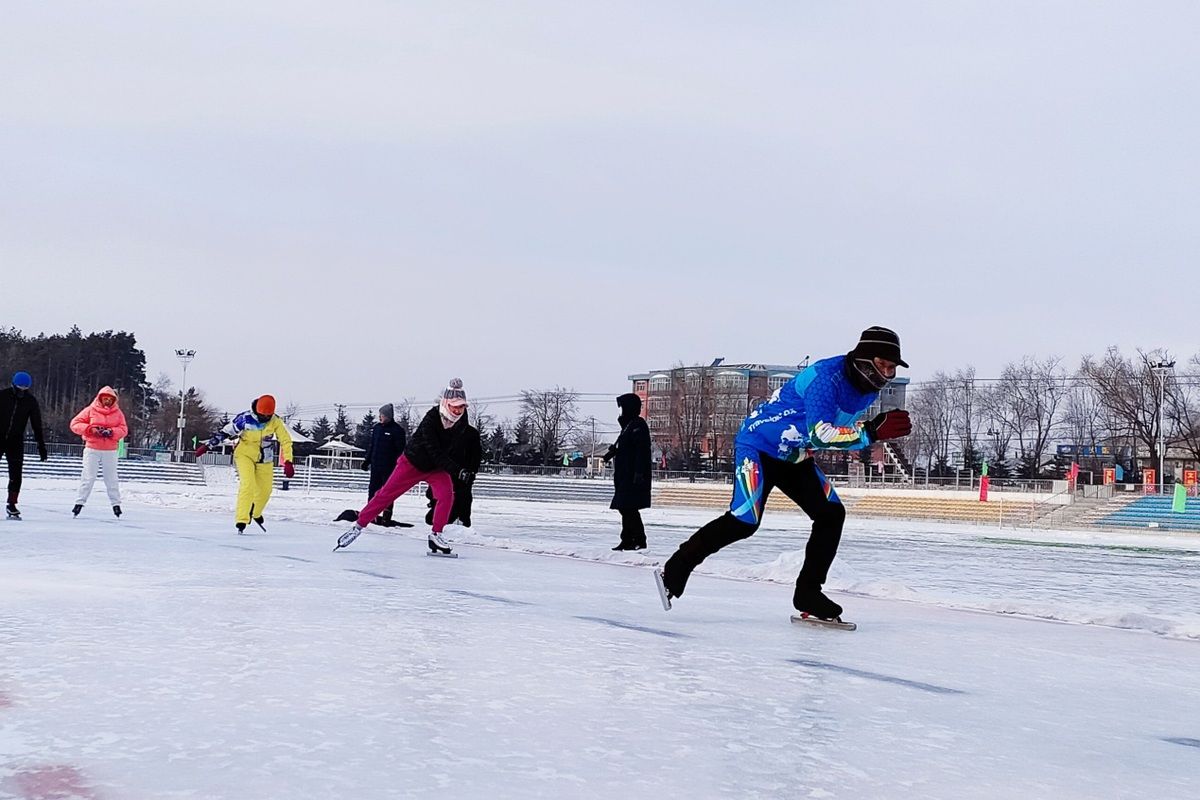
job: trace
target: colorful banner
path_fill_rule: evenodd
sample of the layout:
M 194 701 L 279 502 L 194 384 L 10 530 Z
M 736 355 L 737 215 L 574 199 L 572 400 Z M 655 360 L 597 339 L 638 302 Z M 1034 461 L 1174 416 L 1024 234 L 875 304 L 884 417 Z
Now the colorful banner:
M 1194 469 L 1183 469 L 1183 484 L 1187 487 L 1195 487 L 1198 483 L 1198 477 L 1200 477 L 1200 470 Z
M 980 502 L 987 502 L 988 498 L 988 492 L 990 480 L 988 476 L 988 465 L 985 459 L 982 466 L 979 498 Z
M 1153 494 L 1157 493 L 1157 474 L 1156 470 L 1152 468 L 1143 470 L 1143 485 L 1145 494 Z
M 1116 480 L 1116 468 L 1105 468 L 1103 471 L 1103 484 L 1108 485 L 1115 484 Z
M 1175 486 L 1172 508 L 1172 513 L 1186 513 L 1187 491 L 1187 487 L 1181 483 L 1176 483 Z

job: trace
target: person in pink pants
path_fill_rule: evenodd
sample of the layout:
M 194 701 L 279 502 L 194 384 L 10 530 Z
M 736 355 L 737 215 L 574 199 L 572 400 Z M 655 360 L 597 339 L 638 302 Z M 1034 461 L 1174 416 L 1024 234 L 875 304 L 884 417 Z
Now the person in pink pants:
M 438 404 L 428 411 L 410 438 L 390 477 L 360 512 L 353 527 L 340 536 L 335 550 L 348 546 L 382 510 L 422 480 L 430 487 L 436 501 L 428 545 L 433 554 L 452 555 L 451 548 L 441 536 L 454 503 L 453 475 L 469 486 L 474 482 L 475 473 L 458 464 L 450 455 L 453 447 L 468 429 L 466 396 L 461 379 L 453 378 L 442 392 Z

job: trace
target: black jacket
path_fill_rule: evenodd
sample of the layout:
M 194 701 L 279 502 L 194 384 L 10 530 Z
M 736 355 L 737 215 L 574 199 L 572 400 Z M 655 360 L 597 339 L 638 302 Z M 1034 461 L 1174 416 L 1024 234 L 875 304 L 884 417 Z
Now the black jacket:
M 393 420 L 386 423 L 377 422 L 373 427 L 371 439 L 364 458 L 370 469 L 372 475 L 381 475 L 385 478 L 390 476 L 400 455 L 404 453 L 406 446 L 406 434 L 403 428 Z
M 637 415 L 625 422 L 613 448 L 614 477 L 615 493 L 609 508 L 620 510 L 644 509 L 651 507 L 651 436 L 645 419 Z
M 444 470 L 454 477 L 465 467 L 452 456 L 453 450 L 469 428 L 466 412 L 451 428 L 444 428 L 438 406 L 434 406 L 425 415 L 415 431 L 409 438 L 404 454 L 410 463 L 422 471 Z
M 11 387 L 0 391 L 0 435 L 5 445 L 16 445 L 24 442 L 26 423 L 32 423 L 33 433 L 40 452 L 44 453 L 46 448 L 40 408 L 35 398 L 27 391 L 20 393 Z
M 478 472 L 482 460 L 482 451 L 481 438 L 478 429 L 468 424 L 462 434 L 451 447 L 449 456 L 463 468 L 473 473 Z M 471 524 L 471 513 L 473 502 L 473 492 L 470 484 L 463 482 L 455 473 L 451 473 L 454 492 L 454 501 L 449 519 L 450 522 L 458 521 L 468 528 Z M 429 511 L 426 516 L 426 522 L 432 525 L 432 510 L 437 505 L 431 489 L 426 489 Z

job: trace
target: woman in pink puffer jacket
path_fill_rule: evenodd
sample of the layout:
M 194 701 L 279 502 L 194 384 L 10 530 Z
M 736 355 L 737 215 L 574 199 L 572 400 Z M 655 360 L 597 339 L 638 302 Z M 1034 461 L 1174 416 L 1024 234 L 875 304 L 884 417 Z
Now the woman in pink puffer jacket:
M 93 402 L 78 413 L 70 423 L 70 430 L 83 438 L 85 444 L 81 485 L 73 510 L 73 515 L 78 516 L 89 496 L 96 480 L 98 469 L 102 469 L 106 490 L 115 515 L 119 517 L 121 513 L 117 468 L 117 452 L 120 440 L 127 435 L 128 429 L 125 417 L 117 404 L 117 394 L 111 387 L 105 386 L 98 393 Z

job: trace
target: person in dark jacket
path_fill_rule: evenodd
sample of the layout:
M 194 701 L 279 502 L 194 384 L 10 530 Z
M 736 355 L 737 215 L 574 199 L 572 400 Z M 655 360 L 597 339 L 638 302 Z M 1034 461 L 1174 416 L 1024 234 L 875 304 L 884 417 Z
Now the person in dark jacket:
M 479 430 L 468 423 L 461 436 L 452 447 L 450 454 L 452 459 L 473 476 L 478 473 L 482 460 L 482 446 Z M 458 522 L 465 527 L 471 527 L 471 513 L 473 501 L 472 485 L 464 481 L 456 475 L 452 475 L 454 494 L 454 502 L 447 524 Z M 425 517 L 426 523 L 432 525 L 437 503 L 431 489 L 426 489 L 429 509 Z
M 26 424 L 31 425 L 41 461 L 45 462 L 48 458 L 39 404 L 30 391 L 32 379 L 28 373 L 20 371 L 13 376 L 10 388 L 0 391 L 0 430 L 3 434 L 3 454 L 7 461 L 9 476 L 6 510 L 9 518 L 20 519 L 20 513 L 17 507 L 22 481 Z
M 639 510 L 651 507 L 651 437 L 647 423 L 640 415 L 642 404 L 639 395 L 628 393 L 615 398 L 621 410 L 618 420 L 621 430 L 616 441 L 603 457 L 604 462 L 614 461 L 614 496 L 609 508 L 619 511 L 622 519 L 621 541 L 613 550 L 641 550 L 647 547 L 646 533 Z
M 437 501 L 428 542 L 431 553 L 449 555 L 452 551 L 441 535 L 454 504 L 453 475 L 469 486 L 474 480 L 475 474 L 457 462 L 450 454 L 468 427 L 466 416 L 467 400 L 461 379 L 453 378 L 443 392 L 438 405 L 430 409 L 409 438 L 404 452 L 388 480 L 361 511 L 354 526 L 340 537 L 335 550 L 347 546 L 355 540 L 370 521 L 397 498 L 421 481 L 427 483 Z
M 368 501 L 374 496 L 390 477 L 406 447 L 406 432 L 394 419 L 394 406 L 389 402 L 379 409 L 379 419 L 372 428 L 372 435 L 361 468 L 369 471 Z M 393 503 L 386 506 L 380 515 L 373 520 L 377 525 L 391 526 L 394 507 Z

